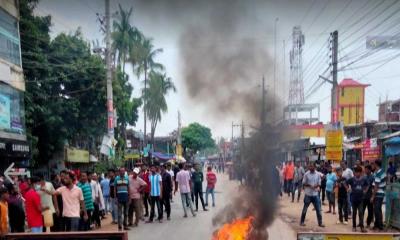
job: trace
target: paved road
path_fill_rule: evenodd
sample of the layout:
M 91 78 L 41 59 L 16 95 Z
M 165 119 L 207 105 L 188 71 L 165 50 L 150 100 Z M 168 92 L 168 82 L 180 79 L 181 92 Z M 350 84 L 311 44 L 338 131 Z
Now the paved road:
M 164 239 L 171 240 L 189 239 L 196 240 L 206 240 L 211 239 L 212 234 L 215 229 L 212 225 L 212 218 L 224 204 L 232 192 L 235 192 L 236 188 L 236 184 L 228 180 L 226 176 L 222 175 L 218 175 L 218 182 L 216 188 L 218 191 L 216 195 L 217 207 L 211 209 L 207 212 L 199 211 L 196 217 L 183 218 L 183 212 L 181 204 L 180 196 L 175 196 L 172 205 L 171 221 L 165 221 L 162 223 L 155 222 L 151 224 L 140 223 L 139 227 L 131 229 L 129 232 L 129 239 L 132 240 L 142 239 L 151 240 L 160 240 Z M 295 238 L 295 233 L 288 225 L 279 219 L 278 218 L 269 229 L 270 240 L 281 239 L 290 240 Z

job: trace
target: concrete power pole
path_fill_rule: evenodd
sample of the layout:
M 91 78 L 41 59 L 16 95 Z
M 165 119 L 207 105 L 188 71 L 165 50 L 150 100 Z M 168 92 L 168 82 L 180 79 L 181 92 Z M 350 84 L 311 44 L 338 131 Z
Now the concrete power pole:
M 111 55 L 110 22 L 110 0 L 105 0 L 105 18 L 106 40 L 106 48 L 105 53 L 107 72 L 106 71 L 107 93 L 107 123 L 108 135 L 110 138 L 114 138 L 114 118 L 113 97 L 112 80 L 111 59 Z
M 331 122 L 335 124 L 338 120 L 337 97 L 337 85 L 338 87 L 337 75 L 338 69 L 337 71 L 338 61 L 338 32 L 337 30 L 332 33 L 332 80 L 331 101 Z

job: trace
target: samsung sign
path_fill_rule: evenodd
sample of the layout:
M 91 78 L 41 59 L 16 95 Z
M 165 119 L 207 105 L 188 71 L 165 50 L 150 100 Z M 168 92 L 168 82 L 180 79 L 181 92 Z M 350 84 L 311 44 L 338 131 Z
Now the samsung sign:
M 15 157 L 28 157 L 30 153 L 30 146 L 27 142 L 8 139 L 0 139 L 0 155 L 2 156 Z

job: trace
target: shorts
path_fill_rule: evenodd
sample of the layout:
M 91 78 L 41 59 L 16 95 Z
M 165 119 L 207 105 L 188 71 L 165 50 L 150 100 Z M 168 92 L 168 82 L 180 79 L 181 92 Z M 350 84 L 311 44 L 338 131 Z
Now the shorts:
M 329 203 L 332 204 L 336 203 L 335 202 L 335 193 L 334 191 L 330 192 L 331 191 L 326 191 L 326 195 Z

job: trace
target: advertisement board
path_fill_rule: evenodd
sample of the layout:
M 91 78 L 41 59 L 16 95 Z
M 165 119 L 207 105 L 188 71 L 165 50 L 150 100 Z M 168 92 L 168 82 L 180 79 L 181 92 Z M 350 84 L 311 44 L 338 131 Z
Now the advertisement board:
M 362 151 L 362 160 L 365 161 L 372 161 L 376 160 L 380 158 L 380 149 L 378 145 L 377 144 L 377 139 L 375 138 L 373 139 L 368 139 L 364 141 Z
M 330 130 L 326 131 L 326 136 L 325 134 L 326 140 L 326 159 L 328 160 L 337 161 L 341 161 L 342 159 L 342 153 L 343 135 L 343 131 L 339 129 L 337 130 Z
M 10 129 L 11 127 L 11 121 L 10 104 L 10 98 L 7 96 L 3 94 L 0 94 L 0 129 Z
M 66 148 L 66 156 L 65 160 L 68 162 L 81 163 L 89 163 L 90 158 L 89 155 L 89 151 L 77 149 L 71 148 Z

